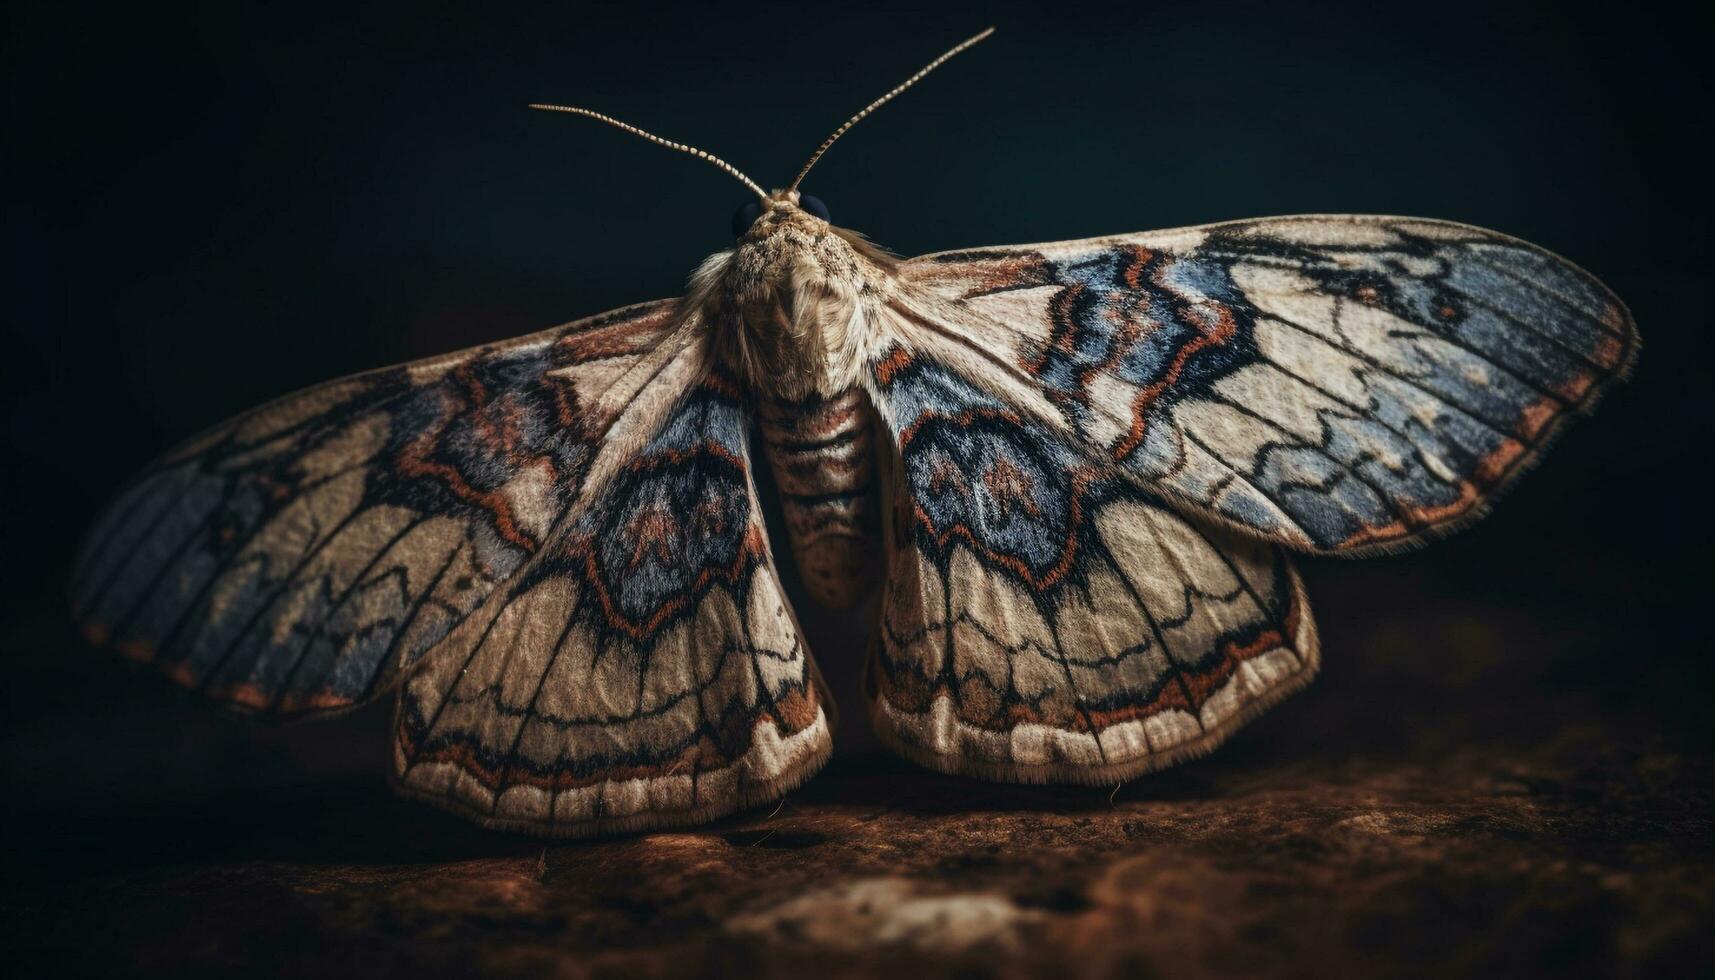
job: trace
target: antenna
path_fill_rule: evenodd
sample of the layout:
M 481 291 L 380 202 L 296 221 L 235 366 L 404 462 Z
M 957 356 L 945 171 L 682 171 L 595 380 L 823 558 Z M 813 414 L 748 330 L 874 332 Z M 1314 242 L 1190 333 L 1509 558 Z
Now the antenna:
M 668 148 L 689 154 L 710 163 L 739 180 L 761 199 L 767 202 L 768 196 L 762 188 L 735 167 L 720 158 L 695 147 L 665 139 L 601 113 L 580 107 L 531 103 L 528 108 L 539 110 L 567 113 L 594 119 Z
M 849 119 L 822 143 L 805 164 L 787 190 L 794 192 L 811 169 L 826 151 L 854 125 L 878 108 L 902 93 L 951 58 L 985 39 L 994 32 L 994 27 L 989 27 L 955 46 L 932 61 L 902 83 L 871 103 Z

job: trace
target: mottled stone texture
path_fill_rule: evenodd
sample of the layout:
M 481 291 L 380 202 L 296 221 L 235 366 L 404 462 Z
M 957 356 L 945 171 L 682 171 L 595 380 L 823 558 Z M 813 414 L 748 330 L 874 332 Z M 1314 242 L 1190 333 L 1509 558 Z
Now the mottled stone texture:
M 1313 564 L 1308 577 L 1327 640 L 1326 675 L 1208 759 L 1109 791 L 996 786 L 920 772 L 873 749 L 857 716 L 843 719 L 833 767 L 783 803 L 699 830 L 562 846 L 493 835 L 389 797 L 382 785 L 384 710 L 323 726 L 240 727 L 68 650 L 88 689 L 53 696 L 6 740 L 10 818 L 4 948 L 36 972 L 242 972 L 356 976 L 387 972 L 535 977 L 730 975 L 796 977 L 959 975 L 1684 975 L 1709 966 L 1715 892 L 1711 772 L 1699 674 L 1629 643 L 1626 625 L 1598 604 L 1470 595 L 1407 559 L 1375 566 Z M 806 622 L 835 683 L 853 715 L 852 622 Z

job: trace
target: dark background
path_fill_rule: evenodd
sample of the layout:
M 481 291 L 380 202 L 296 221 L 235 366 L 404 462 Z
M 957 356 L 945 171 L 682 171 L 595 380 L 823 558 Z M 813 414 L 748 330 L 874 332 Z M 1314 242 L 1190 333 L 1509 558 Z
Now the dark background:
M 1553 249 L 1601 277 L 1632 307 L 1646 342 L 1638 370 L 1480 525 L 1431 549 L 1367 563 L 1304 562 L 1328 648 L 1325 688 L 1278 710 L 1277 732 L 1307 723 L 1333 699 L 1364 702 L 1350 727 L 1321 726 L 1326 739 L 1356 743 L 1385 737 L 1400 688 L 1438 685 L 1432 660 L 1389 686 L 1389 648 L 1355 642 L 1375 615 L 1408 631 L 1416 608 L 1466 609 L 1475 624 L 1513 616 L 1508 642 L 1536 645 L 1527 667 L 1488 674 L 1503 700 L 1530 688 L 1571 692 L 1580 717 L 1521 715 L 1524 728 L 1569 724 L 1706 758 L 1712 651 L 1707 637 L 1711 310 L 1707 55 L 1691 27 L 1645 5 L 1254 3 L 835 8 L 390 4 L 357 9 L 186 3 L 121 11 L 20 2 L 6 16 L 5 212 L 9 246 L 0 503 L 4 748 L 10 880 L 40 882 L 216 855 L 378 860 L 402 831 L 456 850 L 483 841 L 384 798 L 383 711 L 320 727 L 259 728 L 231 721 L 81 646 L 62 613 L 67 564 L 82 530 L 123 479 L 169 443 L 240 409 L 328 377 L 502 338 L 676 291 L 699 259 L 728 243 L 728 217 L 747 192 L 713 168 L 587 121 L 526 111 L 528 100 L 584 104 L 725 157 L 767 187 L 781 185 L 834 125 L 947 46 L 993 22 L 999 33 L 851 132 L 805 183 L 844 224 L 901 253 L 1053 240 L 1290 212 L 1370 212 L 1443 217 L 1497 229 Z M 863 623 L 805 612 L 806 627 L 847 708 L 841 757 L 868 753 L 855 682 Z M 1458 726 L 1461 692 L 1424 716 Z

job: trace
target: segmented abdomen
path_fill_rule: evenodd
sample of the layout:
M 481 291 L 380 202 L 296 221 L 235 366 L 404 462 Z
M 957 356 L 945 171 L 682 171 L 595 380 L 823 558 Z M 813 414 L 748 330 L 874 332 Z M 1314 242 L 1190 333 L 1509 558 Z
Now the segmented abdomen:
M 794 557 L 807 590 L 818 603 L 838 608 L 854 606 L 877 580 L 880 569 L 880 518 L 873 453 L 873 412 L 863 389 L 855 387 L 835 396 L 799 402 L 767 400 L 760 405 L 759 418 L 765 449 L 779 490 Z

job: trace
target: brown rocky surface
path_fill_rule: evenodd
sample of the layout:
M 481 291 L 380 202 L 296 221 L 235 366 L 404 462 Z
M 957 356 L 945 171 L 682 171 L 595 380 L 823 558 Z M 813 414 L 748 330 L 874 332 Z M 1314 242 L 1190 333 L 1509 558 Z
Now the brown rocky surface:
M 850 666 L 829 671 L 848 704 L 835 763 L 782 804 L 693 830 L 560 845 L 490 834 L 389 796 L 382 783 L 385 710 L 317 726 L 240 726 L 84 655 L 68 655 L 101 697 L 62 695 L 6 741 L 12 823 L 4 939 L 10 956 L 42 972 L 253 973 L 347 975 L 640 976 L 1096 975 L 1527 974 L 1630 976 L 1691 973 L 1711 960 L 1715 859 L 1709 816 L 1712 771 L 1698 681 L 1671 659 L 1652 669 L 1612 607 L 1578 598 L 1626 588 L 1592 572 L 1578 596 L 1451 587 L 1409 558 L 1380 567 L 1317 563 L 1308 577 L 1324 628 L 1326 675 L 1209 758 L 1110 790 L 997 786 L 921 772 L 882 753 L 863 737 Z M 835 652 L 857 632 L 849 621 L 812 625 L 814 645 Z

